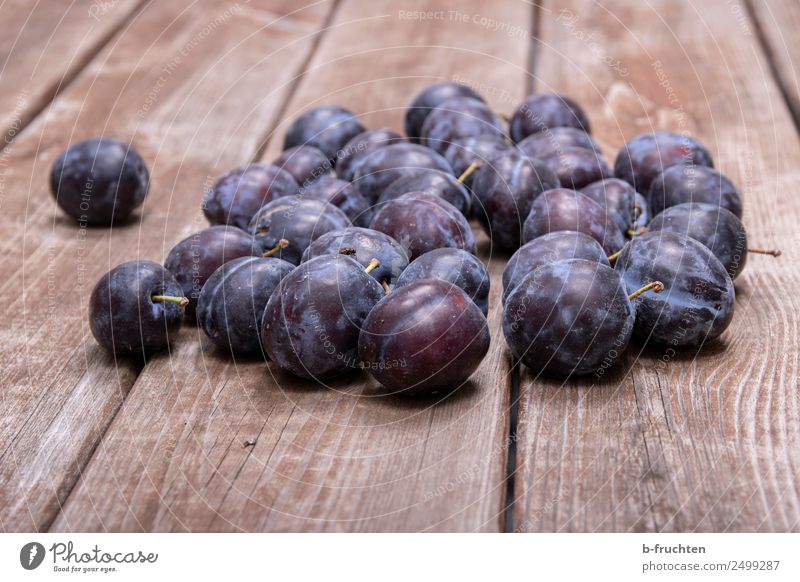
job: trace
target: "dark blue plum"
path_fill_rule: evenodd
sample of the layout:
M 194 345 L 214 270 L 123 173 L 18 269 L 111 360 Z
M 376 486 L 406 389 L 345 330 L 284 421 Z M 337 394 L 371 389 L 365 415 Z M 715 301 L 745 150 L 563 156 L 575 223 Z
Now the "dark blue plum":
M 525 276 L 543 266 L 560 260 L 573 259 L 584 259 L 610 266 L 605 250 L 595 239 L 584 233 L 572 231 L 557 231 L 535 238 L 518 249 L 509 260 L 503 274 L 503 303 Z
M 504 309 L 503 322 L 504 335 L 514 357 L 520 360 L 536 374 L 559 377 L 580 376 L 594 373 L 600 375 L 617 361 L 629 343 L 634 325 L 634 309 L 619 273 L 607 265 L 583 259 L 568 259 L 543 265 L 523 278 L 507 298 Z
M 578 147 L 591 150 L 599 154 L 603 153 L 600 147 L 590 134 L 582 130 L 571 127 L 553 127 L 530 135 L 517 144 L 517 148 L 525 155 L 532 157 L 542 157 L 566 147 Z
M 432 169 L 452 174 L 452 169 L 445 159 L 431 149 L 415 144 L 404 143 L 390 145 L 376 150 L 369 154 L 359 166 L 355 173 L 354 182 L 359 191 L 369 203 L 374 204 L 378 200 L 385 189 L 393 182 L 402 177 L 419 173 Z
M 368 203 L 352 183 L 329 176 L 325 176 L 301 189 L 300 197 L 320 200 L 328 202 L 343 211 L 354 224 L 361 226 L 369 225 L 373 212 Z
M 484 100 L 477 92 L 465 85 L 453 82 L 442 82 L 427 86 L 424 90 L 417 94 L 408 107 L 405 118 L 405 128 L 406 134 L 413 142 L 417 142 L 421 134 L 425 120 L 432 111 L 443 103 L 454 97 L 467 97 L 482 101 Z
M 547 164 L 557 175 L 562 186 L 575 189 L 579 189 L 599 180 L 603 180 L 613 176 L 611 168 L 598 152 L 587 148 L 571 146 L 566 146 L 556 150 L 542 153 L 539 158 Z
M 384 294 L 381 285 L 355 260 L 343 255 L 324 255 L 303 263 L 285 277 L 269 300 L 263 316 L 261 338 L 266 353 L 279 367 L 300 377 L 319 380 L 335 377 L 359 366 L 358 339 L 363 321 Z
M 330 161 L 324 153 L 316 147 L 307 145 L 303 145 L 285 149 L 272 164 L 290 173 L 297 183 L 304 187 L 332 172 L 333 167 Z
M 310 245 L 303 254 L 303 263 L 318 256 L 327 255 L 346 254 L 357 261 L 365 267 L 369 266 L 373 259 L 378 259 L 380 265 L 370 271 L 370 275 L 378 281 L 393 287 L 397 278 L 409 264 L 409 259 L 406 250 L 394 239 L 388 235 L 378 231 L 359 227 L 351 227 L 340 230 L 332 231 L 321 236 Z
M 524 224 L 524 241 L 528 242 L 551 232 L 564 231 L 576 231 L 585 233 L 599 242 L 608 255 L 614 254 L 626 243 L 622 233 L 603 208 L 587 196 L 573 190 L 557 188 L 545 192 L 537 197 Z
M 309 145 L 320 149 L 335 165 L 337 158 L 337 153 L 353 138 L 359 134 L 363 133 L 366 129 L 352 112 L 342 107 L 333 105 L 324 105 L 310 109 L 297 118 L 288 128 L 284 142 L 284 150 L 296 146 Z
M 211 225 L 230 225 L 246 230 L 251 219 L 262 206 L 278 198 L 295 195 L 299 190 L 299 185 L 289 172 L 271 164 L 254 163 L 243 166 L 230 171 L 220 177 L 206 194 L 203 203 L 203 212 Z
M 437 196 L 426 193 L 407 193 L 382 205 L 376 212 L 371 223 L 370 228 L 387 234 L 399 242 L 407 251 L 412 260 L 425 253 L 438 248 L 459 248 L 474 254 L 476 250 L 475 239 L 469 224 L 464 216 L 454 206 Z
M 198 298 L 197 317 L 199 326 L 217 347 L 234 355 L 263 354 L 260 337 L 262 316 L 268 301 L 280 282 L 295 267 L 288 262 L 274 258 L 243 257 L 226 263 L 217 269 L 205 283 Z
M 391 292 L 374 307 L 364 322 L 359 341 L 359 354 L 364 368 L 389 391 L 410 395 L 456 390 L 464 384 L 478 367 L 488 351 L 490 336 L 486 319 L 475 303 L 457 286 L 443 280 L 428 279 L 416 281 Z
M 295 265 L 299 264 L 304 251 L 313 241 L 327 232 L 349 227 L 352 223 L 344 212 L 327 202 L 310 198 L 286 197 L 274 201 L 264 206 L 253 218 L 249 226 L 249 232 L 253 235 L 263 251 L 269 253 L 275 251 L 272 255 L 287 261 Z
M 657 131 L 639 135 L 624 145 L 619 151 L 614 166 L 614 175 L 630 183 L 638 192 L 647 193 L 653 180 L 666 168 L 676 165 L 703 166 L 713 167 L 713 161 L 710 153 L 704 145 L 691 137 L 664 131 Z
M 529 96 L 518 108 L 512 116 L 510 124 L 510 136 L 517 144 L 530 135 L 557 127 L 572 127 L 590 133 L 590 127 L 588 119 L 582 108 L 570 98 L 557 93 L 545 93 Z
M 114 354 L 141 356 L 166 348 L 169 343 L 170 336 L 178 331 L 184 314 L 184 296 L 180 285 L 165 267 L 151 261 L 130 261 L 117 266 L 101 278 L 93 289 L 89 301 L 89 320 L 92 334 L 102 347 Z
M 454 175 L 460 177 L 473 162 L 477 161 L 483 164 L 491 162 L 495 157 L 511 149 L 511 145 L 505 136 L 491 135 L 480 135 L 473 137 L 461 138 L 453 141 L 444 152 L 444 157 L 452 167 Z M 475 173 L 464 179 L 464 184 L 467 188 L 471 189 Z
M 417 281 L 427 279 L 436 279 L 448 282 L 459 287 L 470 297 L 481 310 L 484 315 L 488 315 L 488 306 L 490 286 L 490 279 L 486 268 L 478 258 L 463 250 L 451 248 L 443 248 L 430 251 L 416 258 L 402 273 L 397 281 L 397 287 L 402 287 Z
M 176 278 L 189 302 L 185 310 L 187 317 L 194 318 L 198 298 L 203 286 L 210 276 L 221 266 L 227 262 L 240 257 L 261 256 L 262 252 L 261 248 L 252 236 L 238 228 L 225 226 L 212 226 L 193 234 L 176 244 L 170 251 L 165 260 L 164 266 Z
M 589 197 L 604 209 L 624 234 L 633 229 L 637 218 L 641 218 L 641 207 L 637 212 L 637 205 L 642 203 L 636 196 L 636 192 L 630 184 L 617 178 L 610 178 L 594 182 L 580 189 L 581 193 Z
M 678 165 L 666 169 L 653 180 L 650 186 L 648 197 L 649 206 L 654 215 L 658 214 L 667 208 L 680 204 L 691 202 L 715 204 L 728 210 L 741 219 L 742 213 L 742 199 L 737 187 L 726 177 L 712 168 L 701 166 L 688 166 Z
M 709 249 L 701 243 L 683 234 L 662 231 L 644 233 L 632 239 L 625 247 L 615 263 L 615 269 L 621 274 L 630 293 L 652 281 L 661 281 L 666 289 L 660 294 L 647 293 L 636 301 L 636 320 L 634 334 L 643 340 L 673 347 L 696 346 L 721 335 L 730 323 L 733 315 L 735 294 L 733 284 L 724 267 Z
M 440 197 L 454 206 L 465 216 L 469 216 L 471 199 L 469 192 L 452 174 L 434 170 L 425 170 L 420 173 L 404 176 L 391 183 L 383 192 L 377 202 L 377 206 L 411 192 L 426 192 Z
M 366 131 L 353 137 L 337 154 L 336 172 L 339 177 L 348 181 L 353 181 L 358 168 L 371 152 L 386 146 L 405 142 L 405 139 L 396 132 L 388 128 L 379 129 Z
M 483 135 L 495 135 L 500 137 L 505 135 L 503 121 L 482 101 L 467 97 L 455 97 L 442 103 L 427 116 L 420 135 L 420 143 L 431 148 L 442 155 L 455 140 Z
M 81 224 L 107 226 L 125 219 L 143 203 L 149 188 L 149 172 L 143 159 L 131 145 L 110 138 L 95 138 L 76 143 L 68 147 L 56 160 L 50 173 L 50 189 L 58 205 L 69 216 Z
M 711 250 L 720 261 L 730 276 L 734 278 L 740 274 L 746 263 L 748 251 L 748 240 L 744 225 L 733 213 L 715 204 L 695 203 L 685 203 L 669 207 L 655 217 L 648 225 L 648 231 L 668 231 L 684 234 L 698 241 Z
M 521 245 L 523 224 L 536 198 L 543 192 L 559 186 L 558 176 L 540 160 L 523 156 L 514 150 L 509 150 L 478 169 L 473 180 L 473 191 L 475 198 L 473 212 L 491 238 L 493 245 L 508 251 L 515 251 Z

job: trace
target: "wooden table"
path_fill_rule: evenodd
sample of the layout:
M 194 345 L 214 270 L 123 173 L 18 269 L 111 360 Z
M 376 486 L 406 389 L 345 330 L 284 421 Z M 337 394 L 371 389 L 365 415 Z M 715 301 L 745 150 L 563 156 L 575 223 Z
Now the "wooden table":
M 18 0 L 0 6 L 0 125 L 6 137 L 0 152 L 2 354 L 0 360 L 0 529 L 7 531 L 783 531 L 800 529 L 800 298 L 800 161 L 799 4 L 792 0 L 625 1 L 565 0 L 561 2 L 410 0 L 399 2 L 336 0 L 304 4 L 288 0 L 191 1 L 81 0 L 35 4 Z M 335 102 L 351 108 L 371 127 L 401 128 L 405 105 L 424 85 L 449 78 L 473 85 L 506 116 L 530 91 L 562 91 L 585 105 L 605 154 L 612 160 L 619 146 L 640 132 L 658 129 L 690 131 L 710 146 L 719 168 L 739 183 L 745 196 L 745 221 L 753 245 L 783 249 L 783 258 L 752 257 L 737 286 L 737 310 L 730 330 L 699 353 L 671 354 L 634 344 L 621 364 L 600 383 L 543 381 L 513 367 L 501 330 L 500 277 L 507 257 L 494 254 L 484 236 L 479 247 L 492 272 L 491 349 L 470 386 L 451 396 L 418 400 L 376 397 L 375 385 L 364 376 L 348 377 L 326 389 L 295 380 L 260 362 L 234 361 L 215 352 L 197 330 L 186 325 L 172 348 L 141 367 L 102 352 L 87 330 L 87 296 L 97 278 L 117 263 L 139 257 L 160 261 L 175 242 L 205 225 L 198 204 L 209 182 L 232 166 L 277 155 L 287 123 L 310 105 Z M 137 221 L 126 227 L 80 230 L 56 209 L 46 181 L 54 157 L 75 140 L 101 134 L 133 141 L 151 166 L 153 186 Z

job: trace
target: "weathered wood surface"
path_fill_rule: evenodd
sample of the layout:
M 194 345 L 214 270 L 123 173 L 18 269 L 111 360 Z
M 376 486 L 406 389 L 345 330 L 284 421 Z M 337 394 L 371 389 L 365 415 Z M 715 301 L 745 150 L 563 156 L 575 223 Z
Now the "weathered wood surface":
M 697 356 L 632 346 L 623 368 L 600 379 L 565 384 L 537 379 L 523 372 L 515 529 L 522 531 L 782 531 L 800 529 L 800 410 L 798 406 L 799 348 L 797 338 L 800 303 L 797 298 L 800 206 L 796 195 L 800 181 L 800 140 L 742 5 L 732 2 L 603 2 L 574 0 L 558 4 L 547 2 L 541 12 L 541 40 L 535 65 L 539 91 L 560 89 L 588 107 L 595 133 L 612 159 L 620 145 L 638 133 L 658 128 L 692 132 L 711 147 L 717 166 L 742 186 L 751 245 L 782 248 L 783 258 L 750 256 L 745 273 L 736 281 L 737 301 L 734 323 L 719 342 L 710 343 Z
M 746 0 L 750 11 L 752 26 L 752 33 L 757 35 L 762 43 L 779 85 L 793 113 L 796 124 L 800 124 L 800 65 L 797 60 L 800 53 L 800 3 L 789 1 L 759 0 Z
M 257 362 L 232 362 L 188 329 L 170 357 L 149 364 L 143 371 L 53 528 L 57 529 L 164 530 L 376 531 L 415 530 L 497 531 L 501 529 L 504 502 L 510 364 L 500 330 L 500 278 L 505 260 L 492 257 L 492 350 L 469 385 L 455 396 L 415 401 L 382 395 L 374 382 L 359 374 L 337 381 L 328 389 L 299 382 Z M 266 151 L 267 161 L 280 150 L 286 123 L 310 105 L 337 102 L 359 113 L 370 127 L 390 126 L 400 131 L 405 106 L 420 87 L 463 71 L 482 71 L 483 82 L 506 92 L 488 96 L 498 110 L 509 113 L 514 109 L 505 95 L 525 96 L 528 37 L 487 34 L 482 25 L 449 19 L 450 9 L 472 18 L 482 3 L 420 1 L 402 4 L 401 11 L 442 11 L 445 20 L 414 21 L 401 16 L 395 3 L 346 1 L 339 8 Z M 495 17 L 527 26 L 531 17 L 531 6 L 512 0 L 492 4 Z M 485 236 L 481 246 L 486 260 L 491 253 Z
M 0 135 L 4 140 L 0 146 L 6 146 L 51 100 L 97 53 L 129 20 L 144 0 L 120 0 L 116 1 L 78 0 L 71 2 L 30 2 L 26 0 L 10 0 L 3 3 L 0 12 L 2 19 L 3 33 L 0 37 Z
M 289 2 L 171 2 L 146 6 L 115 43 L 102 50 L 53 104 L 17 137 L 6 159 L 5 196 L 2 218 L 4 264 L 0 294 L 4 306 L 0 376 L 3 413 L 0 423 L 0 522 L 3 530 L 47 530 L 139 373 L 137 365 L 110 357 L 97 346 L 88 330 L 86 298 L 97 278 L 115 264 L 139 257 L 160 261 L 174 243 L 205 224 L 199 217 L 199 199 L 208 180 L 222 170 L 246 161 L 277 119 L 289 87 L 305 61 L 330 7 L 318 3 L 302 9 Z M 141 213 L 127 224 L 109 229 L 80 229 L 57 210 L 48 190 L 48 175 L 53 158 L 72 141 L 100 134 L 131 140 L 150 163 L 152 188 Z
M 798 486 L 798 271 L 798 134 L 781 94 L 796 108 L 796 4 L 786 1 L 679 3 L 572 0 L 536 7 L 520 0 L 497 2 L 319 2 L 302 9 L 289 0 L 185 2 L 147 4 L 117 2 L 99 24 L 82 22 L 75 7 L 42 15 L 13 51 L 0 41 L 5 72 L 29 73 L 34 65 L 18 46 L 36 46 L 50 20 L 55 34 L 30 83 L 24 110 L 18 108 L 19 86 L 0 95 L 0 129 L 25 126 L 0 156 L 3 327 L 0 331 L 0 529 L 72 531 L 343 531 L 424 530 L 497 531 L 503 527 L 511 388 L 508 353 L 500 331 L 499 277 L 506 257 L 492 256 L 484 236 L 480 248 L 492 271 L 491 352 L 468 389 L 440 401 L 387 398 L 363 375 L 342 379 L 326 389 L 298 382 L 256 361 L 233 361 L 214 351 L 196 329 L 185 326 L 172 349 L 141 368 L 105 355 L 88 334 L 85 297 L 100 274 L 121 261 L 139 257 L 160 260 L 175 241 L 206 225 L 197 207 L 205 185 L 218 173 L 257 156 L 270 160 L 279 151 L 286 124 L 308 105 L 339 102 L 361 114 L 368 125 L 401 128 L 403 109 L 420 86 L 448 78 L 474 84 L 501 113 L 509 114 L 530 87 L 567 92 L 586 106 L 607 156 L 636 133 L 659 127 L 690 131 L 712 146 L 718 167 L 743 185 L 751 242 L 784 250 L 781 260 L 753 256 L 737 285 L 737 313 L 730 331 L 695 357 L 633 347 L 624 365 L 597 381 L 563 385 L 522 374 L 513 512 L 509 524 L 516 531 L 797 530 L 800 517 Z M 46 188 L 50 163 L 68 143 L 98 133 L 132 140 L 150 163 L 154 187 L 137 219 L 112 231 L 76 228 L 57 211 Z

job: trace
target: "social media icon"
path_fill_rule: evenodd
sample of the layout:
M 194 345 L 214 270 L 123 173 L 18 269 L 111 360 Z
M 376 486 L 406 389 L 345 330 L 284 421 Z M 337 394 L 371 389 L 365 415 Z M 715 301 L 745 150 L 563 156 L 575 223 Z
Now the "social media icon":
M 20 562 L 23 568 L 27 570 L 33 570 L 40 566 L 45 557 L 45 549 L 43 545 L 37 542 L 30 542 L 23 546 L 20 552 Z

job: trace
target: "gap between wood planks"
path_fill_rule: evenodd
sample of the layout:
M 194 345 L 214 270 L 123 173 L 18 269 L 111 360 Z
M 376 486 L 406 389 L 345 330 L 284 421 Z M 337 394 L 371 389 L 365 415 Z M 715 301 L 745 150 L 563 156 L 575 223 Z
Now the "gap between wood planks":
M 276 129 L 280 124 L 287 110 L 292 98 L 295 94 L 301 82 L 305 76 L 310 62 L 316 53 L 323 37 L 329 29 L 338 10 L 341 4 L 341 0 L 332 0 L 332 5 L 318 32 L 312 41 L 311 47 L 301 65 L 299 74 L 293 79 L 288 89 L 286 99 L 281 103 L 276 112 L 275 120 L 259 141 L 259 144 L 250 160 L 254 163 L 259 162 L 264 155 Z
M 114 38 L 118 36 L 133 23 L 149 0 L 139 0 L 120 21 L 95 42 L 75 64 L 67 67 L 62 76 L 52 85 L 44 89 L 35 106 L 22 114 L 17 122 L 11 126 L 3 128 L 3 141 L 0 145 L 0 153 L 10 146 L 17 136 L 37 118 L 81 73 L 94 59 Z M 14 55 L 9 55 L 9 60 Z
M 800 131 L 800 109 L 798 109 L 796 100 L 792 98 L 792 91 L 789 84 L 791 79 L 785 79 L 778 65 L 777 59 L 774 48 L 770 42 L 767 34 L 759 16 L 753 4 L 754 0 L 742 0 L 747 12 L 747 16 L 754 29 L 756 38 L 761 49 L 769 66 L 770 73 L 777 85 L 782 98 L 786 104 L 797 130 Z

